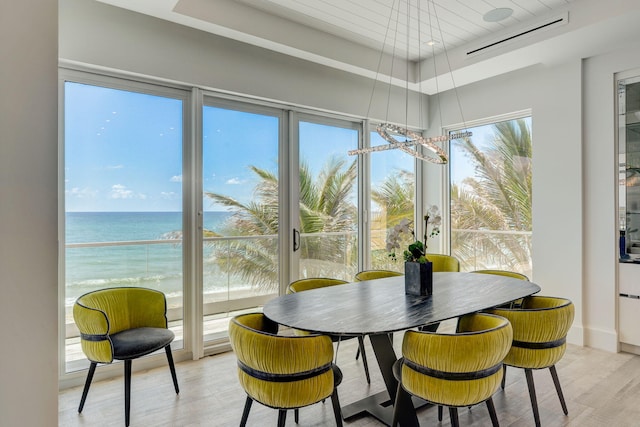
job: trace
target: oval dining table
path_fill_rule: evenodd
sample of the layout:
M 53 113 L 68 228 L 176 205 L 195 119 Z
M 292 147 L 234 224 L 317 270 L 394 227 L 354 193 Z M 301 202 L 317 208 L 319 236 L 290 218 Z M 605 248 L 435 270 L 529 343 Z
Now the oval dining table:
M 391 424 L 393 408 L 398 384 L 392 372 L 393 365 L 397 359 L 390 336 L 391 333 L 436 324 L 443 321 L 508 303 L 539 292 L 541 287 L 531 282 L 498 275 L 457 272 L 439 272 L 433 274 L 433 291 L 431 296 L 417 296 L 405 294 L 404 275 L 327 287 L 280 296 L 266 303 L 262 312 L 270 319 L 284 326 L 324 334 L 348 337 L 368 335 L 387 389 L 341 408 L 343 418 L 348 419 L 359 414 L 368 413 L 387 425 Z M 407 399 L 400 408 L 400 426 L 419 426 L 414 406 L 417 402 Z

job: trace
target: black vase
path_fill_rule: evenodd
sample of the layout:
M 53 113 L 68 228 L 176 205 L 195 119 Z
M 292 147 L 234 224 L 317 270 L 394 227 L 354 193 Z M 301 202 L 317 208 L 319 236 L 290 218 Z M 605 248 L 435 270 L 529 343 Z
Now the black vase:
M 421 263 L 415 262 L 405 262 L 405 293 L 410 295 L 423 296 L 428 296 L 432 294 L 433 286 L 433 269 L 432 262 Z

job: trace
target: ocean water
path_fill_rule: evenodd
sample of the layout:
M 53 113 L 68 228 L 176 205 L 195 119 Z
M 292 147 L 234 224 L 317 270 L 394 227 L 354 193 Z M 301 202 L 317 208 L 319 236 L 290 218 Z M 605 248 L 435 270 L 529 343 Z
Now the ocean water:
M 182 229 L 182 212 L 72 212 L 66 214 L 66 239 L 65 262 L 66 302 L 69 306 L 81 295 L 87 292 L 107 287 L 124 286 L 142 286 L 160 290 L 169 296 L 179 296 L 182 292 L 182 242 L 165 242 Z M 227 212 L 205 212 L 203 222 L 205 229 L 218 231 L 231 214 Z M 215 280 L 205 284 L 205 292 L 226 291 L 226 287 L 216 288 Z M 142 242 L 137 244 L 121 243 L 123 242 Z

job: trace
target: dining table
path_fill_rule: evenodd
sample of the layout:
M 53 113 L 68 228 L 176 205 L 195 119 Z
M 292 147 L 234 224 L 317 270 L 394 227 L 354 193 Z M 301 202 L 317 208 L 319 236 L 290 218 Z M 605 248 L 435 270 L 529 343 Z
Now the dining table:
M 266 303 L 263 309 L 265 316 L 281 325 L 311 332 L 341 337 L 368 336 L 384 381 L 386 389 L 342 407 L 342 416 L 346 420 L 360 414 L 370 414 L 386 425 L 391 424 L 398 383 L 393 374 L 393 365 L 397 359 L 390 334 L 415 328 L 419 328 L 512 302 L 539 292 L 541 287 L 532 282 L 499 275 L 464 272 L 435 272 L 433 276 L 433 290 L 431 295 L 421 296 L 405 294 L 405 276 L 398 276 L 350 283 L 279 296 Z M 407 398 L 399 403 L 399 425 L 403 426 L 419 426 L 415 407 L 427 402 Z

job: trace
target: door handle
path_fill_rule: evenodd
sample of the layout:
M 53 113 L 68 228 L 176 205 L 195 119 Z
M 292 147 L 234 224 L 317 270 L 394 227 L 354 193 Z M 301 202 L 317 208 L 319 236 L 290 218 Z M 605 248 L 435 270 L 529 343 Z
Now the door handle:
M 300 249 L 300 234 L 298 230 L 294 228 L 293 231 L 293 252 L 295 252 Z

